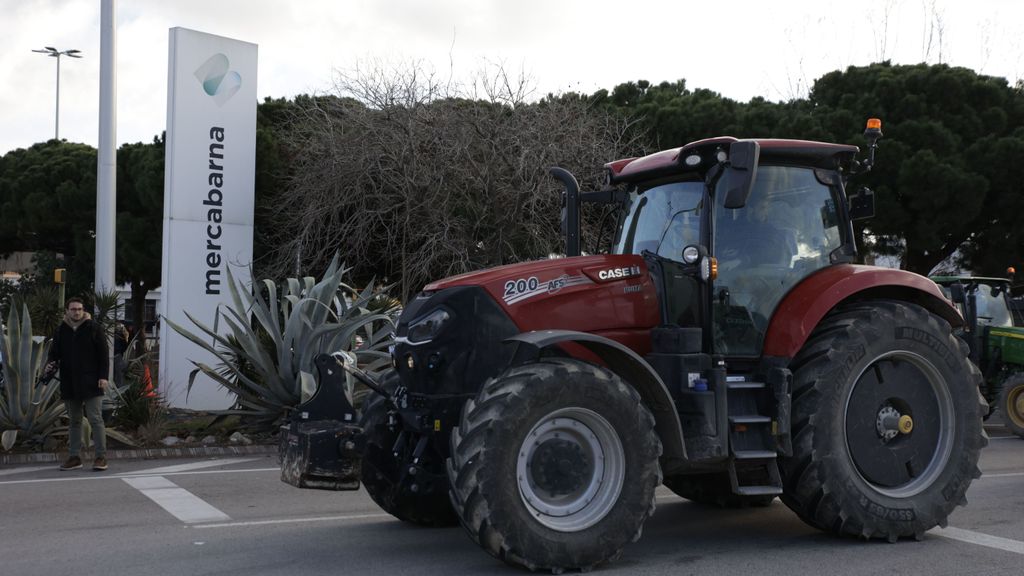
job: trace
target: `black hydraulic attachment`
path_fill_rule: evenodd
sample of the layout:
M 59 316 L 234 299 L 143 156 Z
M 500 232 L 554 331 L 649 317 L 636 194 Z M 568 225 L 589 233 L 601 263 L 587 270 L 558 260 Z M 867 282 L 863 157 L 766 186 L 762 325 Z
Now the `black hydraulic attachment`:
M 361 460 L 364 449 L 363 431 L 358 425 L 357 413 L 346 390 L 345 356 L 322 354 L 313 359 L 318 373 L 318 386 L 313 396 L 306 402 L 297 406 L 281 429 L 279 448 L 282 481 L 300 488 L 335 490 L 357 490 L 360 484 Z

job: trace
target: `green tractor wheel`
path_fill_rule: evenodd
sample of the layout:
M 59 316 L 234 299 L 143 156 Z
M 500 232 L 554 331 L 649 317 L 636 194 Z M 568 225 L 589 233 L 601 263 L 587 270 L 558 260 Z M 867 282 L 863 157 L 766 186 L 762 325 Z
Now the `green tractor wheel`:
M 1006 424 L 1010 431 L 1024 439 L 1024 374 L 1018 374 L 1007 379 L 1003 385 L 1003 389 L 1000 397 L 999 406 L 1003 414 Z

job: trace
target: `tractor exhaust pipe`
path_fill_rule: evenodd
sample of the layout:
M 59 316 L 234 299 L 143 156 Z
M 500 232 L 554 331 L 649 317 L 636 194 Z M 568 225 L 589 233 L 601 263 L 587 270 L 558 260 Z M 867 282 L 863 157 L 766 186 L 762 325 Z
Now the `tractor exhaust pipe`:
M 579 185 L 572 173 L 560 167 L 550 167 L 549 174 L 561 182 L 565 189 L 562 195 L 562 208 L 561 217 L 562 231 L 565 236 L 567 257 L 579 256 L 581 252 L 580 241 L 580 208 L 581 202 Z

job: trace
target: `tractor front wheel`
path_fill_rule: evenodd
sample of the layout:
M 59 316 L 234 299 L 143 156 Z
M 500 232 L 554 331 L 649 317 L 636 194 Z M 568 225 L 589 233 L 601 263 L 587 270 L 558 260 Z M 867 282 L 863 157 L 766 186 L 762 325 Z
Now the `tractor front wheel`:
M 881 300 L 855 303 L 836 310 L 822 321 L 793 362 L 793 457 L 783 460 L 784 500 L 807 524 L 842 535 L 872 538 L 922 537 L 927 530 L 944 523 L 956 505 L 966 503 L 965 494 L 971 481 L 980 475 L 977 463 L 986 439 L 981 423 L 985 403 L 979 392 L 980 374 L 967 357 L 966 347 L 952 334 L 946 322 L 922 308 L 908 303 Z
M 452 433 L 448 467 L 453 505 L 471 538 L 492 555 L 512 565 L 558 573 L 569 568 L 585 570 L 618 557 L 625 545 L 639 538 L 642 526 L 655 507 L 654 492 L 661 479 L 659 461 L 661 443 L 654 431 L 654 419 L 635 391 L 611 371 L 577 360 L 554 358 L 512 368 L 485 383 L 477 398 L 466 403 L 459 426 Z
M 1009 378 L 1004 382 L 998 405 L 1000 406 L 1005 422 L 1010 431 L 1024 439 L 1024 374 L 1019 374 Z

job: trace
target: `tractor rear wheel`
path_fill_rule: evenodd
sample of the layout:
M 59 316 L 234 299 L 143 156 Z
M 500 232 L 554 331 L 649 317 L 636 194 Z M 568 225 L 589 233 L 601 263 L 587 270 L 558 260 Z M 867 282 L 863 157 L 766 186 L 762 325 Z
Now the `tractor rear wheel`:
M 655 508 L 654 492 L 661 479 L 659 460 L 662 445 L 654 430 L 654 419 L 635 391 L 611 371 L 577 360 L 552 358 L 512 368 L 485 383 L 477 398 L 466 403 L 459 426 L 452 433 L 448 470 L 453 504 L 471 538 L 490 554 L 510 564 L 555 573 L 568 569 L 588 569 L 618 557 L 626 544 L 639 538 L 643 524 Z
M 1024 439 L 1024 374 L 1019 374 L 1009 378 L 1003 383 L 1003 387 L 998 404 L 1006 424 L 1010 431 Z
M 369 496 L 386 512 L 403 521 L 422 526 L 452 526 L 458 523 L 448 496 L 448 484 L 443 465 L 438 461 L 432 474 L 429 464 L 420 471 L 415 483 L 416 491 L 411 490 L 412 482 L 403 482 L 410 460 L 409 455 L 417 440 L 409 435 L 403 442 L 398 442 L 400 433 L 400 422 L 390 422 L 388 399 L 373 393 L 363 405 L 360 423 L 364 431 L 366 447 L 362 461 L 361 481 Z M 385 389 L 390 392 L 394 390 L 396 379 L 392 372 L 383 379 Z
M 747 496 L 735 494 L 732 490 L 729 476 L 723 472 L 713 474 L 683 475 L 666 477 L 663 484 L 677 495 L 681 497 L 702 505 L 730 509 L 752 507 L 767 507 L 776 499 L 774 495 Z
M 981 475 L 976 463 L 987 440 L 981 424 L 986 403 L 979 393 L 980 373 L 969 360 L 965 345 L 952 335 L 947 322 L 911 303 L 878 300 L 851 304 L 834 311 L 821 322 L 793 362 L 793 456 L 782 461 L 784 485 L 783 501 L 808 523 L 820 529 L 843 535 L 894 540 L 903 537 L 922 538 L 924 531 L 945 523 L 955 506 L 966 503 L 965 493 L 972 479 Z

